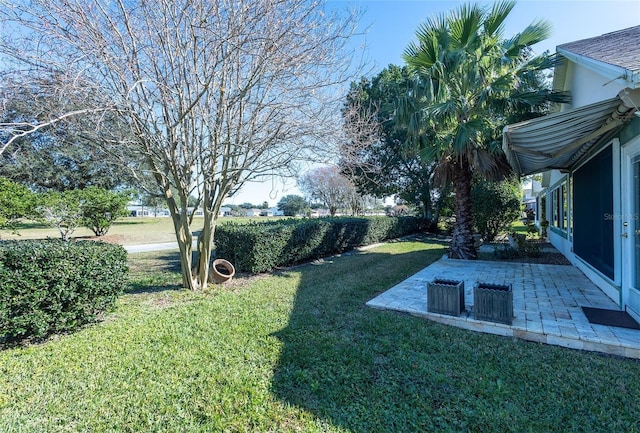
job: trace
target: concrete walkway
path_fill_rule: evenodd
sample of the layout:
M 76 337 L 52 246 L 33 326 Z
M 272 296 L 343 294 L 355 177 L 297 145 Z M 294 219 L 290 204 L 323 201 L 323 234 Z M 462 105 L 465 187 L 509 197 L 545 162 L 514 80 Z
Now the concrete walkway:
M 177 242 L 167 242 L 163 243 L 144 244 L 138 245 L 124 245 L 125 250 L 129 253 L 137 253 L 158 251 L 173 250 L 178 250 L 179 248 Z M 192 248 L 197 249 L 197 239 L 193 239 Z
M 157 251 L 172 250 L 177 250 L 178 246 L 177 242 L 167 242 L 165 243 L 161 243 L 138 245 L 128 245 L 124 246 L 125 250 L 129 253 L 136 253 Z
M 620 308 L 576 268 L 571 266 L 505 262 L 452 260 L 443 258 L 366 303 L 370 307 L 405 312 L 445 324 L 476 331 L 514 337 L 537 342 L 640 359 L 640 330 L 590 324 L 580 306 L 611 309 Z M 511 283 L 513 287 L 514 318 L 512 326 L 473 319 L 473 286 L 476 281 L 495 284 Z M 427 282 L 436 278 L 464 281 L 466 311 L 457 317 L 427 312 Z

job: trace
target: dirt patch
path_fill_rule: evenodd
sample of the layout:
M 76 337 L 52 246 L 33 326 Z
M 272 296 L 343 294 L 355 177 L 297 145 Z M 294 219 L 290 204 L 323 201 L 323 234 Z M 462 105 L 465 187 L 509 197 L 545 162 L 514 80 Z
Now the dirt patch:
M 256 282 L 274 275 L 270 273 L 253 274 L 245 273 L 237 274 L 230 280 L 223 283 L 217 284 L 210 284 L 208 290 L 214 290 L 221 289 L 233 291 L 239 291 Z

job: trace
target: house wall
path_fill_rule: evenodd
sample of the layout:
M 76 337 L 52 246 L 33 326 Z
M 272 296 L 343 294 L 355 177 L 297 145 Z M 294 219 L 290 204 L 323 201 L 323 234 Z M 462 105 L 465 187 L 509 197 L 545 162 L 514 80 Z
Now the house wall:
M 613 98 L 622 90 L 630 84 L 621 80 L 612 80 L 573 62 L 569 62 L 567 69 L 567 76 L 564 90 L 570 90 L 572 94 L 572 102 L 571 106 L 563 106 L 562 111 L 569 108 L 576 108 L 608 99 Z
M 622 240 L 621 235 L 624 231 L 623 222 L 619 216 L 623 214 L 623 203 L 622 166 L 623 162 L 622 155 L 623 149 L 631 140 L 637 140 L 640 135 L 640 119 L 635 119 L 629 123 L 612 139 L 611 143 L 613 154 L 613 228 L 613 249 L 615 268 L 615 276 L 612 280 L 605 277 L 594 269 L 587 263 L 582 261 L 578 256 L 574 255 L 578 262 L 578 267 L 595 283 L 616 302 L 622 303 L 622 293 L 621 289 L 624 269 L 622 265 L 623 259 Z
M 551 223 L 553 219 L 553 191 L 565 181 L 567 186 L 567 221 L 565 229 L 551 228 L 547 231 L 549 241 L 589 278 L 617 303 L 621 303 L 621 245 L 620 236 L 622 227 L 620 221 L 614 221 L 613 233 L 614 241 L 613 251 L 615 264 L 613 279 L 605 275 L 585 260 L 574 253 L 573 226 L 573 172 L 565 173 L 558 170 L 552 170 L 545 175 L 548 179 L 548 186 L 545 192 L 547 207 L 545 211 L 547 220 Z M 615 97 L 626 87 L 632 87 L 629 82 L 620 79 L 613 80 L 572 61 L 568 61 L 566 68 L 566 74 L 562 90 L 571 91 L 572 97 L 572 104 L 562 104 L 560 111 L 576 108 Z M 621 157 L 621 146 L 640 134 L 640 119 L 635 119 L 628 125 L 611 141 L 613 156 L 613 213 L 621 212 L 621 181 L 620 177 Z M 597 152 L 592 152 L 592 156 Z
M 576 254 L 574 250 L 573 227 L 573 206 L 574 172 L 588 162 L 588 157 L 570 173 L 562 173 L 556 169 L 550 175 L 549 187 L 545 190 L 546 200 L 546 217 L 551 226 L 547 232 L 549 241 L 574 265 L 578 268 L 605 293 L 615 302 L 620 303 L 622 274 L 621 263 L 621 246 L 620 235 L 622 231 L 621 220 L 613 218 L 613 247 L 614 269 L 613 278 L 606 275 L 587 260 Z M 620 175 L 621 159 L 621 146 L 619 138 L 614 138 L 606 147 L 611 146 L 612 158 L 613 186 L 613 208 L 611 213 L 615 215 L 621 213 L 621 179 Z M 566 182 L 567 188 L 567 222 L 565 230 L 552 227 L 554 216 L 553 208 L 554 204 L 553 192 Z M 640 130 L 640 119 L 630 124 L 619 133 L 617 137 L 629 135 L 629 131 Z M 591 158 L 597 155 L 604 147 L 590 154 Z M 611 221 L 605 221 L 603 216 L 602 224 L 611 224 Z
M 624 243 L 623 260 L 624 281 L 628 283 L 623 286 L 622 297 L 624 301 L 627 312 L 633 316 L 636 321 L 640 322 L 640 264 L 638 260 L 640 249 L 638 242 L 638 234 L 640 230 L 639 213 L 639 207 L 638 200 L 639 196 L 637 180 L 640 174 L 637 165 L 637 155 L 631 159 L 625 159 L 624 162 L 630 170 L 624 172 L 625 175 L 623 179 L 629 180 L 636 183 L 635 188 L 630 188 L 625 197 L 628 197 L 624 204 L 622 216 L 628 224 L 623 230 L 628 235 L 627 239 Z M 627 142 L 623 151 L 630 156 L 637 151 L 640 146 L 640 132 L 634 138 Z M 635 130 L 640 129 L 640 118 L 639 121 Z M 633 198 L 628 196 L 633 194 Z

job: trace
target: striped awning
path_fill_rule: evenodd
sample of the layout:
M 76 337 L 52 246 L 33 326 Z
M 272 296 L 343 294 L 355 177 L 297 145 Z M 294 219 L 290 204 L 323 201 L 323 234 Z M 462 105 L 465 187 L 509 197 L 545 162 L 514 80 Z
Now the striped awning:
M 503 149 L 509 162 L 518 175 L 526 175 L 553 169 L 568 170 L 596 144 L 611 137 L 627 122 L 631 119 L 638 110 L 636 101 L 640 98 L 640 89 L 625 89 L 615 98 L 519 123 L 506 126 L 503 131 Z

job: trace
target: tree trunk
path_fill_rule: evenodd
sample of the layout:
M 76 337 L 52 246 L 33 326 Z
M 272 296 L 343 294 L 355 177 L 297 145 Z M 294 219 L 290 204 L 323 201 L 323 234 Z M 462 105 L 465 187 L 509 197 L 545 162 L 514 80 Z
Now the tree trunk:
M 433 210 L 430 193 L 430 189 L 427 185 L 421 190 L 420 198 L 422 206 L 423 218 L 427 221 L 428 225 L 427 230 L 430 231 L 434 231 L 434 227 L 437 226 L 437 221 L 438 220 L 434 221 Z
M 202 231 L 198 238 L 198 253 L 197 273 L 196 278 L 200 288 L 205 289 L 208 283 L 215 230 L 219 209 L 219 205 L 218 201 L 214 201 L 214 194 L 210 187 L 209 183 L 205 182 L 206 188 L 204 193 L 203 208 L 204 219 Z
M 454 204 L 456 219 L 456 223 L 454 227 L 449 254 L 449 258 L 460 259 L 477 259 L 477 253 L 474 245 L 471 197 L 471 191 L 472 175 L 470 166 L 468 161 L 464 156 L 461 160 L 456 162 L 453 180 L 453 184 L 455 193 Z
M 207 286 L 211 260 L 213 241 L 215 223 L 211 215 L 211 211 L 204 209 L 204 221 L 203 228 L 198 238 L 198 259 L 195 278 L 197 279 L 197 283 L 201 289 L 205 289 Z
M 181 272 L 183 284 L 184 287 L 190 290 L 195 290 L 198 288 L 191 271 L 192 267 L 192 246 L 193 238 L 188 221 L 188 216 L 181 213 L 175 213 L 171 209 L 171 216 L 173 220 L 176 237 L 178 243 L 181 265 Z
M 179 207 L 169 185 L 160 175 L 156 175 L 157 182 L 163 189 L 164 196 L 171 216 L 179 249 L 182 281 L 184 287 L 190 290 L 196 290 L 198 286 L 192 274 L 192 249 L 193 237 L 190 225 L 186 197 L 181 197 Z

